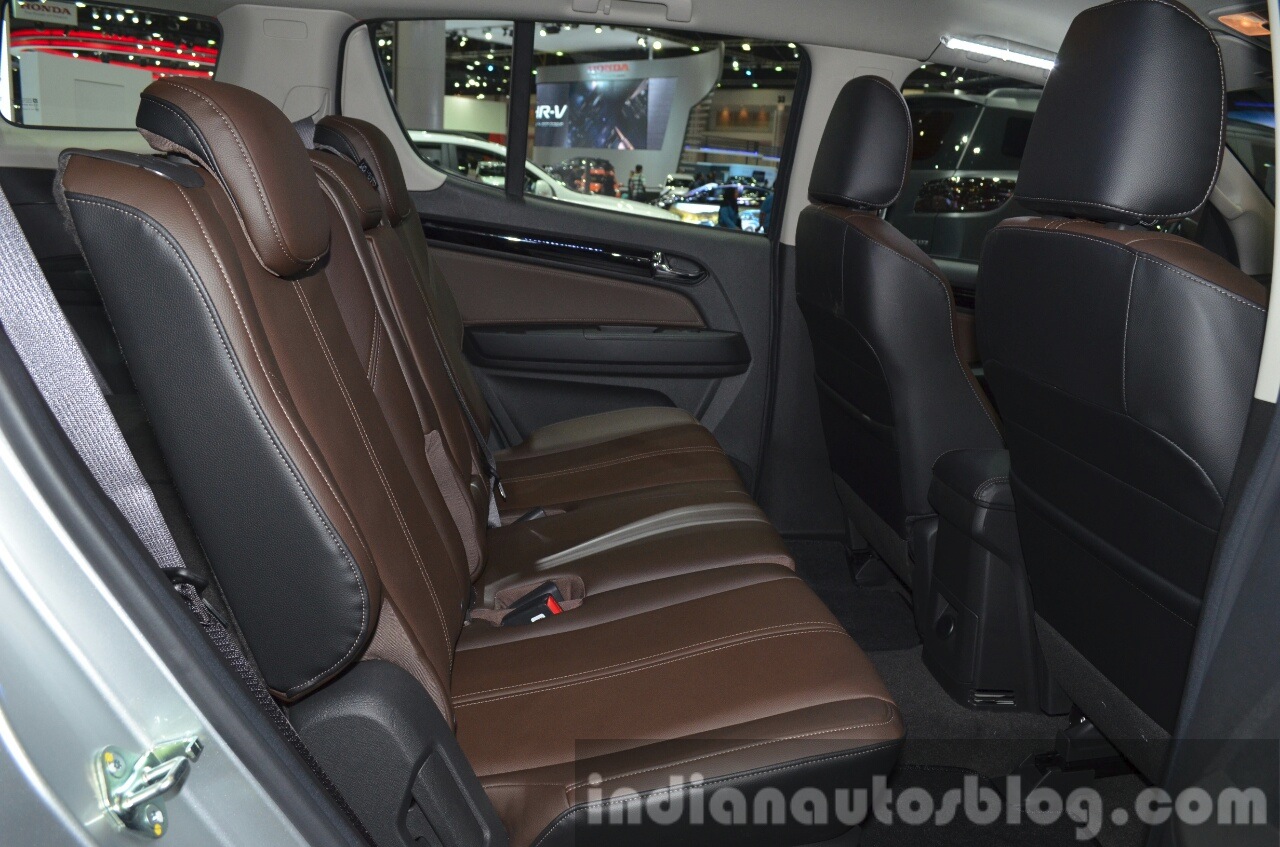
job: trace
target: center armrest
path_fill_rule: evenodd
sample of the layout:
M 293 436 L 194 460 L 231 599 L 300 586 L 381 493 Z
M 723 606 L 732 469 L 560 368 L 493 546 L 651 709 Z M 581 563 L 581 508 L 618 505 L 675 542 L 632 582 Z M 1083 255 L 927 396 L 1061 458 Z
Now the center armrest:
M 928 501 L 942 518 L 963 529 L 982 545 L 1012 561 L 1018 560 L 1016 549 L 1017 541 L 1010 514 L 1015 509 L 1010 480 L 1010 458 L 1007 450 L 978 448 L 951 451 L 942 455 L 934 466 Z

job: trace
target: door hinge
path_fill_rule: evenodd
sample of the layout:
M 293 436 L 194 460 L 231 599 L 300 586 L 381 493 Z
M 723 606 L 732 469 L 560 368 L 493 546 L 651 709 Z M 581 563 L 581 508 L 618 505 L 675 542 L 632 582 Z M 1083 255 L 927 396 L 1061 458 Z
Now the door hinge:
M 191 766 L 200 757 L 203 747 L 198 737 L 193 736 L 160 743 L 141 756 L 132 756 L 116 747 L 107 747 L 95 757 L 94 770 L 105 814 L 121 826 L 154 839 L 162 837 L 168 830 L 169 821 L 164 799 L 176 793 L 190 774 Z

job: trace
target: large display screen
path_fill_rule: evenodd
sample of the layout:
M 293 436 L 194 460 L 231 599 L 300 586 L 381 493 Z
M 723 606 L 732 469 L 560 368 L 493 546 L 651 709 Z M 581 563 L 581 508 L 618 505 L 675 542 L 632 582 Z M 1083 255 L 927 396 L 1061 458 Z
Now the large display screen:
M 535 146 L 555 148 L 645 150 L 661 148 L 669 120 L 677 79 L 663 78 L 590 80 L 558 83 L 538 83 L 537 88 L 537 104 L 535 110 Z

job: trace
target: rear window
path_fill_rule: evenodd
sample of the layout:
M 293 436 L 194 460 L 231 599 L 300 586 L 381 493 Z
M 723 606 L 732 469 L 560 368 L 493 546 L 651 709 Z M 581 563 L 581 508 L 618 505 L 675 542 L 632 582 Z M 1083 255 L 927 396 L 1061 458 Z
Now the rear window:
M 1032 122 L 1033 113 L 988 107 L 983 112 L 974 130 L 959 166 L 961 170 L 1019 171 Z
M 916 97 L 908 100 L 913 126 L 912 168 L 950 171 L 958 166 L 962 152 L 981 112 L 980 105 L 960 100 L 926 97 Z
M 932 257 L 977 265 L 985 235 L 1004 218 L 1019 213 L 1017 203 L 1011 202 L 1041 88 L 1015 79 L 971 69 L 926 63 L 909 74 L 902 89 L 912 118 L 913 150 L 911 167 L 899 199 L 889 212 L 889 221 Z
M 134 128 L 140 92 L 155 79 L 170 77 L 213 77 L 223 37 L 219 26 L 212 18 L 114 4 L 81 2 L 18 2 L 6 4 L 0 36 L 7 56 L 0 85 L 0 113 L 11 123 L 27 126 L 101 129 Z

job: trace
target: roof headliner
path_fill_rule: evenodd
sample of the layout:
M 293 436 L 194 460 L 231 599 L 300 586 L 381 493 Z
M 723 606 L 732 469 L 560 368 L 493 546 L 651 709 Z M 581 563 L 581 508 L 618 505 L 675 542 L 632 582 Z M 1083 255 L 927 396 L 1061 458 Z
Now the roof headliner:
M 992 35 L 1055 52 L 1072 18 L 1081 10 L 1097 4 L 1097 0 L 838 0 L 787 0 L 783 3 L 760 0 L 693 0 L 693 19 L 689 24 L 668 23 L 662 6 L 628 0 L 614 0 L 609 16 L 574 13 L 566 0 L 475 0 L 465 3 L 430 0 L 279 0 L 261 5 L 340 10 L 357 19 L 426 17 L 510 18 L 516 8 L 525 17 L 557 21 L 602 21 L 622 25 L 657 26 L 673 29 L 684 28 L 762 38 L 785 38 L 803 43 L 864 50 L 925 60 L 937 49 L 941 35 Z M 158 0 L 158 5 L 177 10 L 216 15 L 238 3 L 221 0 Z M 1202 15 L 1229 4 L 1229 0 L 1184 0 Z M 848 26 L 833 26 L 832 21 L 848 21 Z

